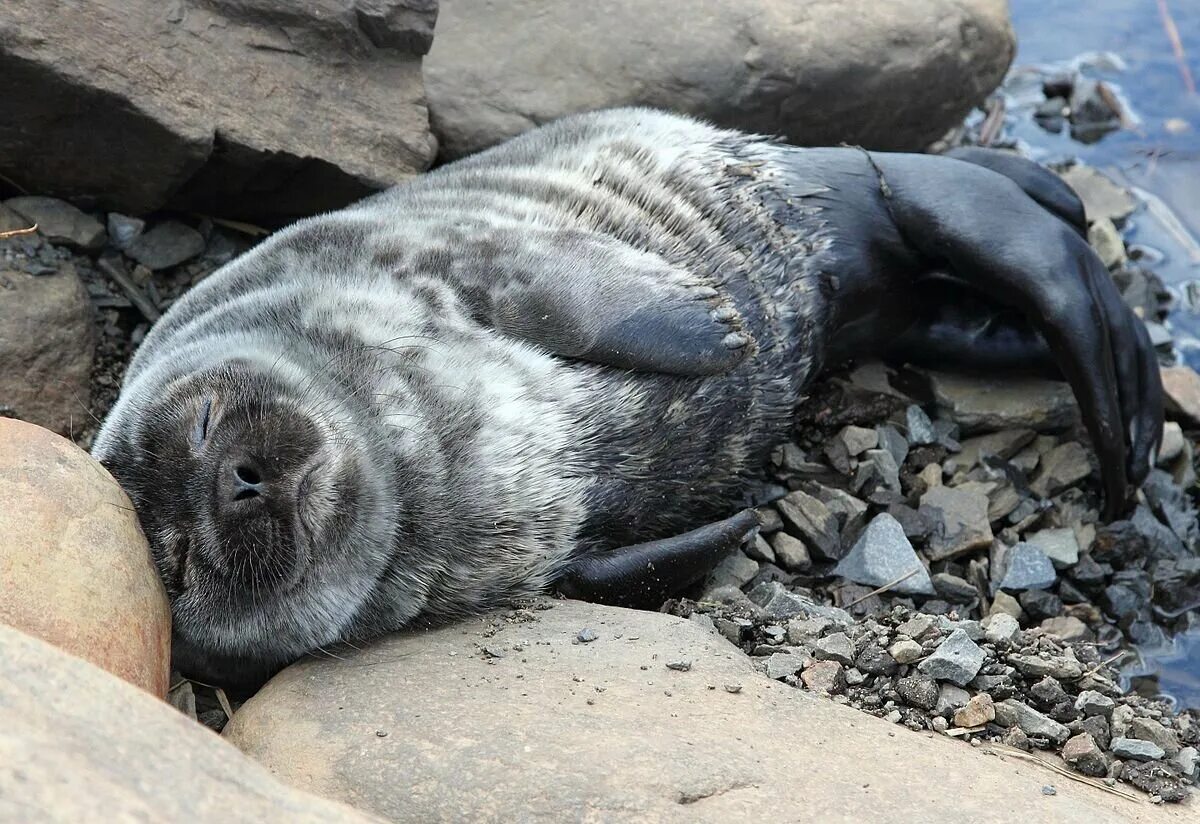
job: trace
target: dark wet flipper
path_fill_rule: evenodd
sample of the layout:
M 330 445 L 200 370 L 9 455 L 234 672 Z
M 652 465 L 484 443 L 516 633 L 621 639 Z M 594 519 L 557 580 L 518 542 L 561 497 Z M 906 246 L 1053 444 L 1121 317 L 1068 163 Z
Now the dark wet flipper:
M 1129 309 L 1121 302 L 1107 270 L 1075 229 L 1052 216 L 1008 178 L 990 170 L 931 156 L 873 154 L 888 208 L 906 243 L 926 258 L 931 268 L 943 270 L 1000 304 L 1018 308 L 1045 339 L 1061 371 L 1072 386 L 1100 462 L 1106 497 L 1105 516 L 1112 518 L 1126 505 L 1130 485 L 1135 479 L 1126 456 L 1137 449 L 1136 432 L 1151 422 L 1152 410 L 1145 409 L 1143 386 L 1149 383 L 1144 357 L 1129 357 L 1145 345 Z
M 1027 160 L 1009 152 L 979 147 L 959 147 L 947 151 L 946 156 L 989 169 L 1007 177 L 1021 187 L 1026 194 L 1040 205 L 1064 221 L 1082 235 L 1086 237 L 1087 225 L 1083 202 L 1069 185 L 1056 174 L 1037 163 Z
M 1000 372 L 1054 378 L 1061 377 L 1057 364 L 1045 341 L 1024 315 L 1018 311 L 986 300 L 953 279 L 938 277 L 914 285 L 914 303 L 921 308 L 917 320 L 880 353 L 887 360 L 900 364 L 906 363 L 938 370 L 955 370 L 979 373 Z
M 753 511 L 746 510 L 730 518 L 674 537 L 638 544 L 582 558 L 574 562 L 557 582 L 556 589 L 567 597 L 619 606 L 639 608 L 657 608 L 665 600 L 703 577 L 726 555 L 738 546 L 759 523 Z

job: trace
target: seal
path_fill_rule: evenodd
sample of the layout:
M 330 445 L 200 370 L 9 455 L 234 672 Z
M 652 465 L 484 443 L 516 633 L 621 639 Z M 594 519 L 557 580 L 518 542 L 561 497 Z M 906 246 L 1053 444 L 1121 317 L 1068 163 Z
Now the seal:
M 649 109 L 622 109 L 566 118 L 339 211 L 299 222 L 224 267 L 179 300 L 145 337 L 93 449 L 134 501 L 174 607 L 177 666 L 194 672 L 268 669 L 339 641 L 355 642 L 417 622 L 468 614 L 551 588 L 612 603 L 651 604 L 700 577 L 755 526 L 753 512 L 737 511 L 764 470 L 767 449 L 785 438 L 804 389 L 825 366 L 866 353 L 990 368 L 1041 364 L 1070 380 L 1098 454 L 1110 517 L 1146 475 L 1161 434 L 1162 400 L 1157 365 L 1144 327 L 1124 305 L 1107 271 L 1085 242 L 1082 206 L 1057 176 L 1017 158 L 974 149 L 955 157 L 874 153 L 852 148 L 802 149 Z

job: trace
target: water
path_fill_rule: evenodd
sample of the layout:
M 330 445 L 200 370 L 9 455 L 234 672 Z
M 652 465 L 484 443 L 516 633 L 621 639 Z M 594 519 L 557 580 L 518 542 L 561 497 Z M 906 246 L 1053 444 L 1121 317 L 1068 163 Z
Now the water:
M 1131 216 L 1124 233 L 1128 242 L 1144 246 L 1151 268 L 1164 280 L 1176 300 L 1168 322 L 1176 336 L 1177 355 L 1195 368 L 1200 366 L 1200 203 L 1200 97 L 1184 77 L 1163 20 L 1162 5 L 1172 16 L 1193 84 L 1200 84 L 1200 0 L 1009 0 L 1020 47 L 1007 88 L 1017 116 L 1009 118 L 1008 130 L 1039 160 L 1052 161 L 1077 157 L 1141 191 L 1148 202 Z M 1027 114 L 1042 98 L 1038 69 L 1065 69 L 1079 67 L 1084 75 L 1110 84 L 1130 113 L 1131 127 L 1110 133 L 1090 144 L 1042 129 Z M 1144 660 L 1125 672 L 1141 690 L 1159 690 L 1183 707 L 1200 707 L 1200 629 L 1176 638 L 1168 650 L 1144 651 Z
M 1128 242 L 1146 247 L 1154 271 L 1165 281 L 1176 300 L 1169 322 L 1176 335 L 1178 357 L 1200 369 L 1200 96 L 1189 86 L 1164 25 L 1160 6 L 1165 6 L 1173 19 L 1193 86 L 1200 84 L 1200 0 L 1009 0 L 1020 46 L 1008 86 L 1013 105 L 1030 107 L 1041 100 L 1040 83 L 1032 69 L 1080 67 L 1084 75 L 1110 84 L 1129 111 L 1131 127 L 1108 134 L 1091 145 L 1076 141 L 1065 131 L 1057 136 L 1041 128 L 1028 116 L 1011 117 L 1009 130 L 1040 160 L 1051 161 L 1077 157 L 1147 194 L 1150 202 L 1131 217 L 1125 235 Z

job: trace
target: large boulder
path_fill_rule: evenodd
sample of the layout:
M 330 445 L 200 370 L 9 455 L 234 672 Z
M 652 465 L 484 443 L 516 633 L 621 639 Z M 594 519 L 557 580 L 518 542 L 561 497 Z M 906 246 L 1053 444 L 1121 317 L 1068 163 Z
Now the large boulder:
M 715 0 L 711 2 L 645 2 L 637 0 L 442 0 L 436 40 L 424 66 L 431 114 L 444 156 L 453 158 L 484 148 L 565 114 L 637 103 L 697 115 L 727 126 L 775 134 L 802 145 L 858 144 L 877 149 L 920 150 L 942 135 L 1000 83 L 1013 55 L 1015 43 L 1005 0 L 845 0 L 813 3 L 796 0 Z
M 0 173 L 30 192 L 92 198 L 103 206 L 136 215 L 168 204 L 229 217 L 274 221 L 343 205 L 369 191 L 426 169 L 435 153 L 420 74 L 420 57 L 430 46 L 437 0 L 318 0 L 300 4 L 275 0 L 146 0 L 57 2 L 5 0 L 0 34 Z
M 0 266 L 0 408 L 5 414 L 35 423 L 66 435 L 77 433 L 89 415 L 90 379 L 94 353 L 93 310 L 85 289 L 73 265 L 65 261 L 48 274 L 36 275 Z
M 945 737 L 918 734 L 760 675 L 746 656 L 710 629 L 680 618 L 565 601 L 542 611 L 522 610 L 431 631 L 392 636 L 367 647 L 297 664 L 281 673 L 236 713 L 224 734 L 284 781 L 398 821 L 836 821 L 1105 822 L 1190 820 L 1191 810 L 1169 811 L 1109 795 L 998 751 L 977 750 Z M 1042 793 L 1048 783 L 1058 787 L 1054 798 Z
M 161 697 L 166 693 L 169 678 L 170 614 L 167 598 L 127 496 L 105 469 L 72 443 L 32 424 L 0 418 L 0 621 L 73 653 Z
M 346 807 L 285 786 L 206 729 L 165 704 L 78 659 L 11 628 L 0 625 L 0 822 L 159 821 L 190 822 L 339 822 L 364 824 L 373 820 Z

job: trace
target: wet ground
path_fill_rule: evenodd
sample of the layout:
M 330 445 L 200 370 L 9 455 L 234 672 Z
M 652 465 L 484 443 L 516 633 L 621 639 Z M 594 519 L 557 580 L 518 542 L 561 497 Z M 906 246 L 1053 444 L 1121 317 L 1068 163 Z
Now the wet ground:
M 1032 107 L 1042 98 L 1042 79 L 1047 73 L 1079 71 L 1085 76 L 1109 84 L 1127 114 L 1122 128 L 1101 134 L 1074 134 L 1066 124 L 1056 134 L 1027 117 L 1008 118 L 1007 128 L 1035 158 L 1049 162 L 1077 157 L 1138 190 L 1144 202 L 1123 230 L 1127 241 L 1143 246 L 1154 271 L 1164 280 L 1176 300 L 1170 319 L 1178 357 L 1194 368 L 1200 368 L 1200 92 L 1200 2 L 1196 0 L 1009 0 L 1020 47 L 1007 88 L 1010 108 Z M 1177 638 L 1167 650 L 1147 650 L 1143 665 L 1126 670 L 1143 691 L 1161 690 L 1184 706 L 1200 707 L 1200 632 Z

